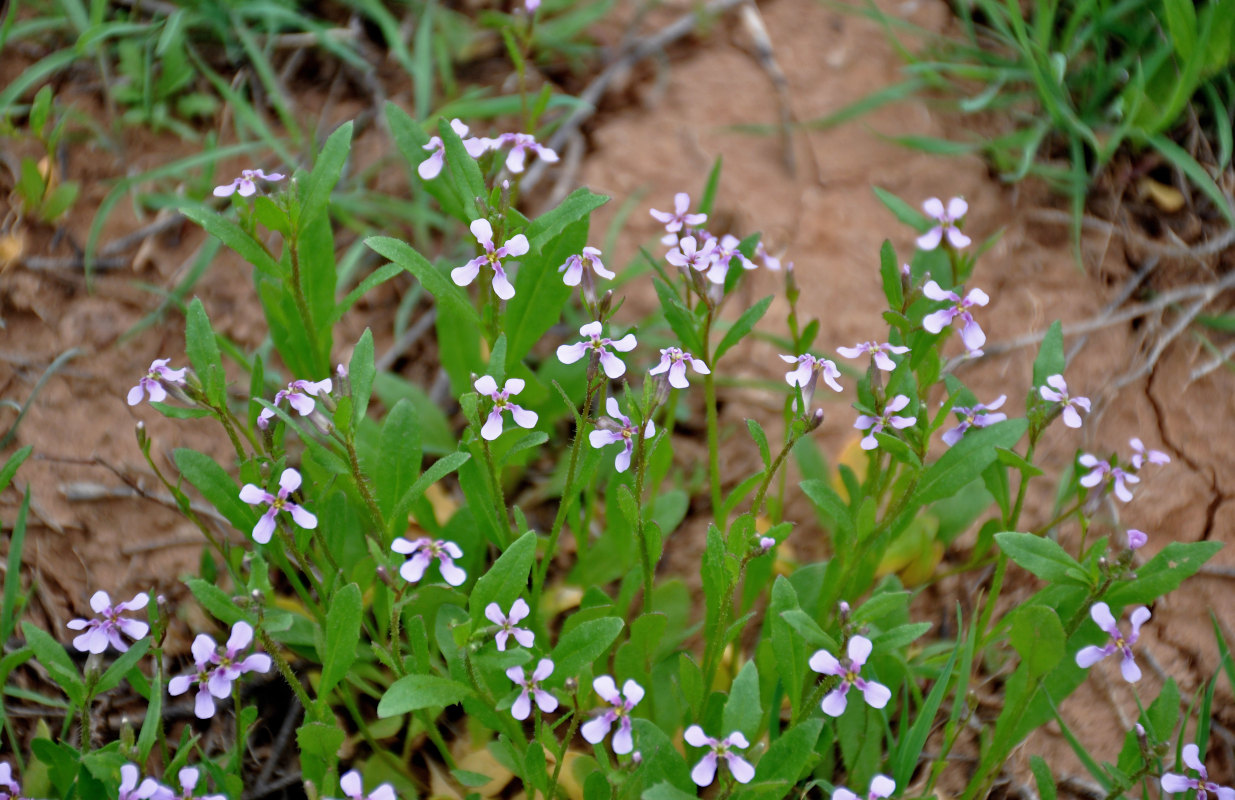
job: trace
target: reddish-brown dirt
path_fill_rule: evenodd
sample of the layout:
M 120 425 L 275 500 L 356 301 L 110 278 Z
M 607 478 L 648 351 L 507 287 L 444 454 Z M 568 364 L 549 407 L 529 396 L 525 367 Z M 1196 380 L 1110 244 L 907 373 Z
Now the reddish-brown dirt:
M 1002 347 L 1061 318 L 1066 326 L 1099 316 L 1146 255 L 1114 238 L 1084 240 L 1085 270 L 1075 263 L 1065 229 L 1032 217 L 1033 204 L 996 182 L 978 160 L 928 157 L 898 148 L 873 134 L 946 134 L 948 123 L 920 102 L 905 103 L 827 132 L 801 128 L 792 138 L 797 169 L 786 169 L 779 137 L 735 132 L 727 126 L 778 120 L 777 94 L 753 55 L 747 29 L 727 23 L 659 67 L 657 78 L 632 89 L 633 102 L 608 110 L 590 132 L 591 147 L 577 181 L 617 199 L 601 211 L 593 230 L 603 231 L 627 197 L 641 197 L 608 259 L 612 266 L 630 262 L 657 234 L 646 208 L 668 206 L 675 191 L 698 192 L 715 157 L 725 158 L 715 218 L 739 234 L 761 230 L 769 247 L 795 263 L 803 311 L 823 321 L 817 345 L 829 350 L 879 336 L 878 250 L 885 237 L 907 258 L 914 241 L 870 192 L 873 184 L 916 204 L 927 197 L 963 195 L 971 206 L 967 229 L 979 240 L 1002 228 L 1004 236 L 980 261 L 972 280 L 993 298 L 978 316 L 989 337 L 988 356 L 957 371 L 983 401 L 1006 392 L 1010 415 L 1022 412 L 1036 346 Z M 164 494 L 136 448 L 133 427 L 140 419 L 149 427 L 156 462 L 171 475 L 170 452 L 190 446 L 222 456 L 227 442 L 208 422 L 169 422 L 144 406 L 127 407 L 123 396 L 155 357 L 183 355 L 182 322 L 175 314 L 128 342 L 116 338 L 159 304 L 158 296 L 135 287 L 139 279 L 170 289 L 201 236 L 187 228 L 157 242 L 150 265 L 100 274 L 91 293 L 78 273 L 14 267 L 0 276 L 4 344 L 0 352 L 0 397 L 23 403 L 45 366 L 70 347 L 82 350 L 45 387 L 22 424 L 16 445 L 33 445 L 35 454 L 0 500 L 0 517 L 10 526 L 25 487 L 34 495 L 25 566 L 36 589 L 30 606 L 35 619 L 63 636 L 65 619 L 85 612 L 88 595 L 98 587 L 125 596 L 150 587 L 176 597 L 179 578 L 198 564 L 199 534 L 158 498 Z M 1069 387 L 1094 399 L 1095 409 L 1081 430 L 1051 429 L 1038 452 L 1049 475 L 1065 467 L 1076 450 L 1125 453 L 1132 435 L 1170 454 L 1171 465 L 1147 472 L 1131 504 L 1105 507 L 1098 526 L 1112 533 L 1134 526 L 1150 533 L 1147 557 L 1170 541 L 1235 540 L 1235 459 L 1229 444 L 1235 409 L 1235 378 L 1223 367 L 1194 380 L 1189 374 L 1211 358 L 1196 338 L 1185 334 L 1167 346 L 1148 373 L 1130 379 L 1172 319 L 1169 315 L 1114 324 L 1064 344 L 1078 349 L 1067 370 Z M 760 6 L 797 120 L 811 121 L 898 79 L 899 60 L 875 24 L 807 0 L 778 0 Z M 1154 697 L 1166 673 L 1176 677 L 1188 698 L 1216 670 L 1217 652 L 1208 615 L 1212 611 L 1232 640 L 1235 605 L 1229 601 L 1235 554 L 1228 546 L 1208 570 L 1156 605 L 1141 642 L 1146 678 L 1137 688 L 1142 700 Z M 1109 659 L 1060 710 L 1075 734 L 1100 759 L 1113 760 L 1137 705 Z M 260 317 L 242 266 L 222 255 L 197 288 L 213 321 L 244 347 L 262 338 Z M 1048 725 L 1014 755 L 1013 773 L 1023 780 L 1031 754 L 1045 754 L 1057 776 L 1087 777 L 1058 730 Z M 742 442 L 741 418 L 755 414 L 775 425 L 781 400 L 752 390 L 726 390 L 725 432 Z M 727 377 L 777 378 L 783 369 L 770 345 L 753 344 L 721 362 Z M 816 436 L 831 459 L 853 439 L 851 396 L 828 397 L 827 420 Z M 977 592 L 976 575 L 928 589 L 917 600 L 922 619 L 935 619 L 933 608 Z M 789 544 L 800 553 L 818 552 L 820 535 L 803 499 L 790 494 L 788 516 L 801 522 Z M 912 0 L 881 6 L 933 31 L 947 26 L 945 5 Z M 666 570 L 693 574 L 700 546 L 689 524 L 669 542 Z M 128 167 L 79 148 L 69 161 L 74 177 L 98 180 Z M 1164 261 L 1158 269 L 1169 286 L 1202 280 L 1220 265 Z M 68 226 L 81 243 L 103 190 L 89 185 Z M 120 494 L 130 492 L 121 474 L 157 499 L 126 496 L 71 501 L 65 493 L 83 483 Z M 1027 525 L 1047 520 L 1053 491 L 1047 477 L 1031 492 Z M 134 141 L 128 149 L 152 161 L 184 146 Z M 1008 603 L 1027 597 L 1037 581 L 1015 570 Z M 389 311 L 362 310 L 348 325 L 389 324 Z M 756 275 L 750 299 L 776 291 L 776 275 Z M 1227 685 L 1221 685 L 1217 718 L 1235 728 Z M 139 222 L 117 214 L 103 241 L 133 230 Z M 963 783 L 964 764 L 956 764 L 942 784 L 950 790 Z M 775 303 L 767 320 L 783 319 L 787 308 Z M 0 408 L 0 428 L 11 424 L 15 412 Z

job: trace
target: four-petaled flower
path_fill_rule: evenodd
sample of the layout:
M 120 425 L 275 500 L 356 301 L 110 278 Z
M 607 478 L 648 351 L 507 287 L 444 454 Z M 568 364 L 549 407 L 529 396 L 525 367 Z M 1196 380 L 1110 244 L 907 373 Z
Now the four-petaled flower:
M 517 623 L 527 617 L 531 611 L 525 599 L 519 598 L 514 601 L 509 615 L 503 614 L 498 602 L 492 602 L 487 605 L 484 612 L 486 618 L 499 627 L 495 636 L 498 651 L 502 651 L 506 649 L 508 638 L 513 636 L 520 645 L 527 648 L 532 647 L 534 642 L 534 633 L 530 630 L 524 628 L 516 627 Z
M 772 255 L 767 249 L 762 239 L 756 244 L 755 253 L 755 257 L 760 259 L 766 269 L 773 271 L 780 271 L 782 267 L 781 260 L 777 257 Z
M 445 162 L 445 145 L 440 136 L 435 135 L 421 148 L 427 151 L 431 151 L 431 155 L 419 164 L 417 171 L 421 178 L 425 180 L 432 180 L 440 174 Z M 491 145 L 490 140 L 477 137 L 463 139 L 469 132 L 469 127 L 458 119 L 452 119 L 450 123 L 451 128 L 462 140 L 465 148 L 470 156 L 477 158 L 488 150 Z
M 500 247 L 495 247 L 493 241 L 493 229 L 488 220 L 481 218 L 473 221 L 469 226 L 472 233 L 485 250 L 484 254 L 451 271 L 452 281 L 459 286 L 468 286 L 477 276 L 481 267 L 486 264 L 492 268 L 494 275 L 492 283 L 495 294 L 503 300 L 510 300 L 516 293 L 506 274 L 502 259 L 509 256 L 518 257 L 529 253 L 530 245 L 526 236 L 521 233 L 510 238 Z
M 864 354 L 870 354 L 876 367 L 885 371 L 893 371 L 896 365 L 887 354 L 903 354 L 909 352 L 909 348 L 904 346 L 896 346 L 889 343 L 878 343 L 873 341 L 859 343 L 852 347 L 838 347 L 836 351 L 846 358 L 855 359 Z
M 1122 653 L 1121 670 L 1124 679 L 1130 683 L 1134 683 L 1140 680 L 1142 673 L 1135 661 L 1131 648 L 1139 637 L 1140 627 L 1151 618 L 1151 611 L 1145 606 L 1137 607 L 1131 614 L 1131 633 L 1125 638 L 1122 634 L 1106 602 L 1097 602 L 1091 608 L 1090 614 L 1094 622 L 1112 639 L 1109 643 L 1101 647 L 1091 645 L 1083 648 L 1076 653 L 1075 660 L 1079 667 L 1088 668 L 1107 656 L 1118 652 Z
M 1216 795 L 1219 800 L 1235 800 L 1235 789 L 1223 786 L 1209 780 L 1207 770 L 1199 757 L 1199 748 L 1194 742 L 1183 746 L 1182 757 L 1185 765 L 1199 774 L 1199 778 L 1190 778 L 1180 773 L 1166 772 L 1161 776 L 1160 783 L 1163 791 L 1169 793 L 1179 793 L 1195 790 L 1197 800 L 1205 800 L 1209 794 Z
M 569 345 L 558 346 L 557 355 L 560 361 L 565 364 L 573 364 L 590 351 L 594 353 L 608 377 L 616 380 L 626 372 L 625 363 L 607 348 L 622 352 L 629 352 L 637 346 L 636 336 L 630 332 L 617 341 L 602 336 L 603 327 L 599 320 L 583 325 L 579 330 L 580 334 L 590 339 L 590 341 L 582 341 Z
M 712 258 L 712 264 L 706 275 L 709 281 L 715 284 L 724 284 L 732 260 L 736 258 L 745 270 L 754 270 L 758 266 L 739 251 L 740 240 L 731 234 L 726 234 L 718 240 L 711 240 L 716 242 Z
M 589 269 L 604 278 L 611 280 L 616 277 L 615 273 L 607 269 L 600 259 L 601 251 L 595 247 L 585 246 L 580 254 L 576 254 L 569 256 L 564 264 L 558 268 L 558 272 L 564 272 L 563 279 L 564 284 L 571 287 L 579 285 L 584 278 Z
M 649 370 L 649 374 L 656 375 L 668 372 L 668 383 L 675 388 L 684 389 L 689 387 L 689 383 L 686 377 L 686 367 L 687 361 L 696 373 L 705 375 L 710 373 L 710 369 L 702 360 L 698 359 L 676 347 L 661 348 L 661 360 L 656 366 Z
M 287 511 L 299 527 L 309 530 L 317 528 L 316 516 L 297 504 L 288 500 L 288 496 L 300 487 L 302 480 L 301 475 L 294 468 L 287 468 L 282 473 L 279 480 L 279 490 L 276 496 L 253 484 L 245 484 L 239 495 L 241 500 L 251 505 L 267 504 L 268 508 L 259 519 L 251 533 L 255 541 L 262 544 L 268 543 L 276 527 L 275 516 L 280 511 Z
M 669 251 L 665 257 L 671 265 L 684 269 L 693 269 L 700 272 L 708 272 L 713 266 L 717 244 L 716 239 L 706 239 L 701 247 L 695 236 L 688 235 L 676 242 L 676 248 Z
M 364 794 L 361 774 L 356 770 L 351 770 L 340 777 L 340 787 L 349 800 L 396 800 L 397 795 L 391 783 L 383 783 L 368 794 Z
M 1138 470 L 1146 463 L 1158 465 L 1162 465 L 1170 463 L 1171 459 L 1167 454 L 1161 451 L 1150 449 L 1146 449 L 1142 441 L 1136 437 L 1130 438 L 1130 445 L 1134 453 L 1130 459 L 1132 467 Z
M 615 457 L 615 468 L 619 473 L 624 472 L 629 468 L 634 444 L 634 437 L 639 435 L 639 431 L 629 417 L 621 413 L 619 404 L 613 396 L 606 399 L 606 410 L 611 420 L 602 419 L 599 427 L 589 433 L 589 441 L 592 447 L 599 449 L 611 444 L 621 443 L 624 449 Z M 647 419 L 642 436 L 645 441 L 655 433 L 654 421 Z
M 892 693 L 885 685 L 872 680 L 866 680 L 859 675 L 873 648 L 870 640 L 860 635 L 855 635 L 849 640 L 845 662 L 841 662 L 826 650 L 819 650 L 809 660 L 810 669 L 818 673 L 840 677 L 842 682 L 824 697 L 820 708 L 829 716 L 838 717 L 845 711 L 847 704 L 847 693 L 851 686 L 861 691 L 866 702 L 874 708 L 881 709 L 889 702 Z
M 989 413 L 1003 406 L 1007 395 L 1001 395 L 989 405 L 978 403 L 971 407 L 955 406 L 952 410 L 961 416 L 959 425 L 945 432 L 942 437 L 943 441 L 950 446 L 956 445 L 970 427 L 982 428 L 1007 419 L 1006 414 L 1002 413 Z
M 1092 409 L 1089 399 L 1085 397 L 1069 397 L 1066 383 L 1061 373 L 1047 377 L 1046 382 L 1049 386 L 1039 387 L 1039 394 L 1043 400 L 1062 404 L 1062 414 L 1065 425 L 1071 428 L 1081 428 L 1082 420 L 1077 408 L 1083 409 L 1087 413 Z
M 237 178 L 230 183 L 215 187 L 212 194 L 217 197 L 225 197 L 230 196 L 234 193 L 238 193 L 242 197 L 250 197 L 257 192 L 256 180 L 261 180 L 272 182 L 283 180 L 286 176 L 280 173 L 274 173 L 266 174 L 262 169 L 250 170 L 246 169 L 241 171 L 241 177 Z
M 665 226 L 666 235 L 661 240 L 663 244 L 671 246 L 677 242 L 679 233 L 685 227 L 698 227 L 707 221 L 707 215 L 702 213 L 688 213 L 690 204 L 690 196 L 684 192 L 678 192 L 674 198 L 674 209 L 672 213 L 650 209 L 650 215 Z
M 524 379 L 514 378 L 508 379 L 503 388 L 499 390 L 495 378 L 485 375 L 475 381 L 474 387 L 479 394 L 489 397 L 495 403 L 480 431 L 485 440 L 494 440 L 500 436 L 503 430 L 502 411 L 508 411 L 517 425 L 528 430 L 536 425 L 539 416 L 534 412 L 509 401 L 510 395 L 520 394 L 525 385 Z
M 153 778 L 148 777 L 141 781 L 139 786 L 140 771 L 137 765 L 130 763 L 126 763 L 120 768 L 121 782 L 119 786 L 118 800 L 172 800 L 174 793 L 167 787 L 162 785 Z M 2 784 L 0 784 L 0 791 L 2 791 Z
M 866 435 L 860 442 L 861 449 L 872 450 L 879 446 L 875 434 L 883 431 L 888 424 L 897 429 L 904 429 L 916 423 L 916 417 L 899 416 L 894 413 L 906 408 L 910 401 L 906 395 L 897 395 L 889 400 L 880 416 L 873 416 L 865 414 L 860 414 L 855 421 L 854 428 L 861 430 L 868 430 Z
M 685 741 L 695 747 L 711 749 L 691 770 L 691 778 L 698 786 L 703 787 L 710 785 L 714 779 L 717 768 L 718 761 L 722 759 L 726 761 L 730 772 L 736 781 L 743 784 L 749 783 L 754 778 L 754 767 L 742 757 L 732 751 L 732 748 L 746 749 L 750 743 L 740 731 L 734 731 L 724 738 L 719 740 L 706 735 L 700 725 L 691 725 L 684 733 Z
M 866 800 L 876 800 L 876 798 L 889 798 L 896 789 L 895 781 L 881 773 L 872 778 Z M 832 795 L 832 800 L 860 800 L 859 795 L 843 787 L 835 789 Z
M 602 714 L 583 724 L 580 730 L 585 740 L 593 744 L 599 744 L 609 732 L 614 722 L 618 722 L 618 731 L 614 734 L 612 744 L 614 753 L 621 755 L 630 753 L 633 749 L 632 726 L 631 712 L 644 696 L 644 689 L 632 679 L 625 680 L 620 693 L 614 679 L 606 674 L 593 679 L 593 687 L 599 696 L 611 705 Z
M 410 556 L 399 569 L 401 577 L 410 583 L 416 583 L 421 579 L 434 558 L 439 561 L 439 569 L 444 580 L 451 586 L 461 586 L 466 579 L 466 572 L 452 561 L 463 556 L 462 550 L 453 542 L 422 537 L 415 540 L 409 540 L 403 537 L 396 537 L 390 547 L 394 552 Z
M 112 605 L 108 593 L 104 591 L 97 591 L 90 599 L 90 606 L 97 616 L 92 619 L 72 619 L 66 625 L 72 630 L 86 630 L 73 639 L 73 645 L 79 652 L 103 653 L 109 643 L 119 652 L 127 652 L 128 646 L 121 637 L 121 633 L 136 641 L 146 636 L 150 626 L 145 622 L 120 616 L 123 612 L 140 610 L 147 606 L 150 597 L 144 593 L 136 594 L 131 600 Z
M 808 353 L 797 356 L 778 354 L 782 361 L 791 364 L 797 364 L 796 368 L 786 373 L 785 378 L 790 387 L 802 387 L 808 404 L 820 376 L 835 392 L 841 392 L 842 388 L 836 380 L 841 374 L 833 362 L 828 359 L 814 356 Z
M 511 707 L 512 716 L 517 720 L 526 720 L 531 713 L 531 698 L 534 697 L 536 703 L 543 712 L 550 713 L 557 709 L 559 703 L 556 697 L 542 688 L 540 684 L 554 672 L 554 664 L 550 659 L 542 658 L 529 676 L 521 666 L 514 666 L 507 669 L 506 674 L 514 682 L 521 687 L 521 692 Z
M 167 396 L 167 392 L 163 384 L 184 385 L 186 368 L 172 369 L 166 366 L 171 359 L 156 359 L 152 363 L 148 371 L 128 393 L 126 398 L 128 405 L 133 406 L 141 402 L 143 398 L 143 393 L 148 394 L 151 402 L 163 402 Z
M 284 400 L 301 416 L 306 416 L 314 411 L 316 403 L 312 397 L 332 392 L 333 385 L 331 379 L 327 378 L 316 382 L 305 380 L 295 380 L 290 382 L 286 388 L 277 392 L 272 405 L 277 406 Z M 268 426 L 269 420 L 275 416 L 275 411 L 270 408 L 263 408 L 258 417 L 257 422 L 258 426 L 264 429 Z
M 923 250 L 930 251 L 937 248 L 946 234 L 949 244 L 956 249 L 962 249 L 971 244 L 971 240 L 955 224 L 967 213 L 968 207 L 966 201 L 958 197 L 950 198 L 946 208 L 939 198 L 931 197 L 922 204 L 926 215 L 938 223 L 917 239 L 917 246 Z
M 490 148 L 496 149 L 510 144 L 511 148 L 504 165 L 512 173 L 518 174 L 524 171 L 527 154 L 531 153 L 539 157 L 541 161 L 548 163 L 556 163 L 560 158 L 555 151 L 536 142 L 535 138 L 532 134 L 518 133 L 504 133 L 489 141 Z
M 977 306 L 986 306 L 989 301 L 988 295 L 980 289 L 974 288 L 962 299 L 956 292 L 943 290 L 936 281 L 930 280 L 923 288 L 923 295 L 932 300 L 950 302 L 950 306 L 928 314 L 922 321 L 923 328 L 933 334 L 937 334 L 958 318 L 962 323 L 961 336 L 966 348 L 973 354 L 980 350 L 986 339 L 985 334 L 972 316 L 971 309 Z
M 1132 492 L 1127 483 L 1138 483 L 1140 478 L 1121 469 L 1088 453 L 1084 453 L 1078 459 L 1079 464 L 1092 470 L 1080 479 L 1079 484 L 1087 488 L 1093 488 L 1106 481 L 1112 482 L 1115 494 L 1122 502 L 1129 502 L 1132 498 Z
M 181 793 L 173 796 L 178 800 L 228 800 L 223 794 L 199 795 L 194 794 L 200 775 L 198 768 L 187 767 L 179 770 L 178 777 L 181 788 Z
M 253 629 L 247 622 L 238 621 L 233 627 L 225 646 L 221 649 L 212 637 L 204 633 L 198 634 L 190 647 L 195 663 L 194 674 L 174 677 L 168 683 L 169 695 L 176 696 L 186 693 L 196 684 L 197 688 L 194 712 L 199 719 L 207 719 L 213 716 L 215 709 L 214 698 L 223 699 L 231 695 L 232 683 L 247 672 L 268 672 L 272 663 L 269 655 L 262 653 L 254 653 L 240 660 L 241 651 L 247 649 L 253 639 Z

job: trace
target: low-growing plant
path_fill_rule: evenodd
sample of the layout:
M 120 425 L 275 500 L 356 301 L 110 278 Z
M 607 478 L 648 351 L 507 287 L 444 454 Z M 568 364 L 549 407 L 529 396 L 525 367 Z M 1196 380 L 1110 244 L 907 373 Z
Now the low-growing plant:
M 1007 398 L 976 397 L 951 371 L 982 348 L 985 293 L 973 283 L 977 248 L 963 231 L 965 201 L 927 200 L 925 218 L 889 196 L 886 200 L 922 234 L 909 265 L 886 243 L 870 279 L 881 282 L 888 307 L 871 310 L 871 341 L 833 349 L 857 368 L 843 370 L 815 343 L 820 325 L 802 314 L 794 268 L 771 256 L 756 237 L 707 230 L 720 176 L 716 168 L 697 204 L 684 192 L 651 214 L 664 225 L 664 258 L 649 253 L 625 270 L 650 279 L 660 307 L 638 320 L 606 282 L 616 276 L 589 238 L 590 215 L 607 200 L 583 188 L 532 220 L 513 204 L 526 160 L 556 158 L 525 132 L 476 137 L 462 122 L 441 120 L 432 136 L 393 104 L 385 117 L 397 145 L 443 213 L 468 226 L 476 247 L 431 261 L 406 241 L 372 234 L 365 244 L 388 261 L 340 298 L 329 205 L 352 144 L 350 123 L 329 136 L 311 169 L 247 173 L 217 189 L 231 207 L 185 206 L 184 213 L 249 262 L 275 353 L 225 361 L 203 301 L 187 306 L 184 354 L 156 360 L 125 398 L 176 419 L 217 422 L 235 453 L 224 464 L 195 449 L 176 449 L 169 473 L 143 425 L 136 434 L 149 466 L 207 541 L 202 572 L 184 582 L 214 624 L 196 633 L 189 662 L 168 658 L 166 630 L 181 611 L 146 593 L 114 605 L 105 587 L 88 587 L 95 616 L 70 623 L 83 668 L 53 633 L 23 622 L 23 642 L 0 660 L 0 682 L 41 664 L 43 682 L 12 695 L 64 711 L 59 732 L 44 724 L 22 736 L 12 716 L 1 718 L 14 763 L 0 765 L 0 793 L 66 798 L 247 796 L 252 732 L 298 710 L 243 687 L 263 673 L 278 673 L 298 704 L 299 783 L 308 797 L 412 797 L 447 790 L 462 795 L 509 774 L 542 798 L 671 800 L 705 790 L 725 798 L 933 796 L 945 779 L 966 800 L 988 795 L 1012 754 L 1036 728 L 1057 721 L 1101 790 L 1114 799 L 1158 783 L 1165 792 L 1214 791 L 1203 765 L 1217 675 L 1198 694 L 1192 726 L 1173 678 L 1143 704 L 1116 763 L 1097 763 L 1056 711 L 1106 656 L 1118 654 L 1123 679 L 1137 683 L 1136 641 L 1154 602 L 1199 569 L 1220 544 L 1169 542 L 1121 529 L 1102 513 L 1170 459 L 1133 439 L 1133 454 L 1082 453 L 1058 481 L 1056 508 L 1025 511 L 1038 443 L 1049 426 L 1083 427 L 1091 405 L 1066 367 L 1058 322 L 1041 344 L 1022 418 L 998 411 Z M 454 400 L 439 408 L 422 388 L 377 371 L 373 332 L 341 345 L 336 325 L 366 291 L 407 272 L 432 296 L 437 352 Z M 786 361 L 784 430 L 721 425 L 718 394 L 757 330 Z M 945 634 L 910 614 L 915 588 L 935 580 L 939 555 L 977 529 L 959 572 L 989 571 L 984 591 Z M 149 703 L 144 717 L 106 743 L 95 718 L 97 698 L 125 683 Z M 861 457 L 831 473 L 821 467 L 811 435 L 831 423 L 859 429 Z M 27 494 L 10 544 L 0 636 L 6 639 L 18 619 Z M 783 282 L 788 332 L 767 318 L 774 295 L 730 311 L 748 275 L 765 269 Z M 708 463 L 698 469 L 674 461 L 680 421 L 701 415 Z M 819 527 L 826 557 L 803 564 L 779 557 L 786 538 Z M 853 398 L 857 416 L 828 420 L 815 401 L 820 382 Z M 704 540 L 697 567 L 674 575 L 665 557 L 694 535 Z M 1056 796 L 1052 766 L 1036 756 L 1030 760 L 1041 797 Z M 196 725 L 166 722 L 167 704 L 190 694 Z M 972 704 L 977 683 L 1001 687 L 993 715 Z M 785 510 L 793 497 L 808 497 L 818 519 L 790 519 Z M 1018 570 L 1041 581 L 1033 595 L 1008 596 Z M 219 528 L 195 509 L 190 486 L 228 523 Z M 735 473 L 744 451 L 759 454 L 754 474 Z M 29 449 L 12 458 L 1 476 L 7 484 Z M 236 400 L 239 374 L 247 371 L 248 399 Z M 785 478 L 792 460 L 805 478 Z
M 29 110 L 26 130 L 22 131 L 5 118 L 1 137 L 11 143 L 26 141 L 35 142 L 40 154 L 37 158 L 29 155 L 20 156 L 18 174 L 14 176 L 15 205 L 21 217 L 49 224 L 57 222 L 73 206 L 81 187 L 74 181 L 62 180 L 59 167 L 59 148 L 66 133 L 67 118 L 56 105 L 51 87 L 45 86 L 37 93 Z

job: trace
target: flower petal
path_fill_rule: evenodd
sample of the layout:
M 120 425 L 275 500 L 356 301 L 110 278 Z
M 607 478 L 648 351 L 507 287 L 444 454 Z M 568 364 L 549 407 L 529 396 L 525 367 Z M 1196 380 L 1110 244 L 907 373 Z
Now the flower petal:
M 701 787 L 705 787 L 709 785 L 713 782 L 715 776 L 717 761 L 717 755 L 713 752 L 709 752 L 698 762 L 691 772 L 691 778 L 694 783 Z
M 473 235 L 481 245 L 491 244 L 493 239 L 493 232 L 492 227 L 488 220 L 484 218 L 480 218 L 471 222 L 469 228 Z

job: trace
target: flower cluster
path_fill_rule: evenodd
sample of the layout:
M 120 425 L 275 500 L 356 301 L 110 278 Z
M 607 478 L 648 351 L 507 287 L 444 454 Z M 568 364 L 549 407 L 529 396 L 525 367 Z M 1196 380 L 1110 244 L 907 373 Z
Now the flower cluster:
M 147 373 L 129 391 L 126 398 L 128 405 L 133 406 L 141 402 L 144 395 L 148 395 L 151 402 L 163 402 L 167 397 L 166 385 L 185 386 L 185 374 L 187 368 L 173 369 L 168 367 L 169 359 L 156 359 L 152 363 Z
M 1108 482 L 1112 484 L 1114 493 L 1124 503 L 1131 501 L 1133 495 L 1128 485 L 1139 483 L 1140 478 L 1136 475 L 1125 472 L 1122 468 L 1107 461 L 1101 460 L 1089 453 L 1084 453 L 1078 457 L 1078 463 L 1091 471 L 1079 479 L 1080 485 L 1090 489 Z
M 421 178 L 425 180 L 432 180 L 440 174 L 444 166 L 445 160 L 445 145 L 440 136 L 434 135 L 429 140 L 427 144 L 423 145 L 423 149 L 432 152 L 430 156 L 419 164 L 417 171 Z M 466 138 L 469 132 L 468 126 L 458 119 L 452 119 L 450 125 L 455 134 L 460 137 L 466 150 L 471 157 L 477 158 L 484 154 L 489 148 L 488 140 L 478 137 Z
M 79 652 L 103 653 L 110 643 L 119 653 L 128 651 L 128 645 L 121 637 L 121 633 L 136 641 L 146 636 L 150 626 L 145 622 L 121 616 L 124 612 L 141 610 L 147 606 L 150 597 L 144 593 L 137 594 L 130 600 L 112 605 L 108 592 L 98 591 L 90 598 L 90 606 L 97 616 L 92 619 L 73 619 L 66 624 L 69 629 L 86 631 L 74 638 L 73 645 Z
M 215 698 L 226 699 L 232 692 L 232 683 L 247 672 L 268 672 L 272 663 L 269 655 L 257 652 L 240 659 L 241 652 L 248 648 L 253 638 L 253 629 L 247 622 L 239 621 L 233 626 L 226 645 L 220 648 L 212 637 L 204 633 L 197 635 L 190 648 L 195 662 L 195 673 L 174 677 L 168 683 L 169 695 L 176 696 L 187 693 L 192 687 L 197 686 L 194 711 L 198 719 L 210 719 L 215 713 Z M 183 772 L 181 778 L 181 785 L 191 791 L 193 785 L 186 785 Z
M 292 468 L 286 468 L 282 473 L 279 480 L 279 489 L 277 494 L 272 494 L 253 484 L 247 484 L 242 488 L 239 496 L 242 501 L 251 505 L 260 505 L 264 504 L 268 507 L 253 528 L 252 535 L 255 541 L 264 545 L 269 542 L 276 527 L 276 515 L 281 511 L 287 511 L 299 527 L 309 530 L 317 528 L 317 516 L 287 498 L 301 486 L 302 478 L 298 471 Z
M 505 147 L 510 148 L 505 161 L 505 168 L 514 174 L 523 173 L 529 153 L 548 163 L 555 163 L 560 159 L 555 151 L 536 142 L 534 135 L 514 132 L 501 134 L 495 138 L 479 137 L 463 138 L 469 134 L 469 127 L 457 118 L 450 121 L 451 129 L 462 139 L 466 152 L 473 158 L 479 158 L 487 152 L 499 150 Z M 435 135 L 422 148 L 432 154 L 418 165 L 418 173 L 423 180 L 432 180 L 441 173 L 445 160 L 445 146 L 440 137 Z

